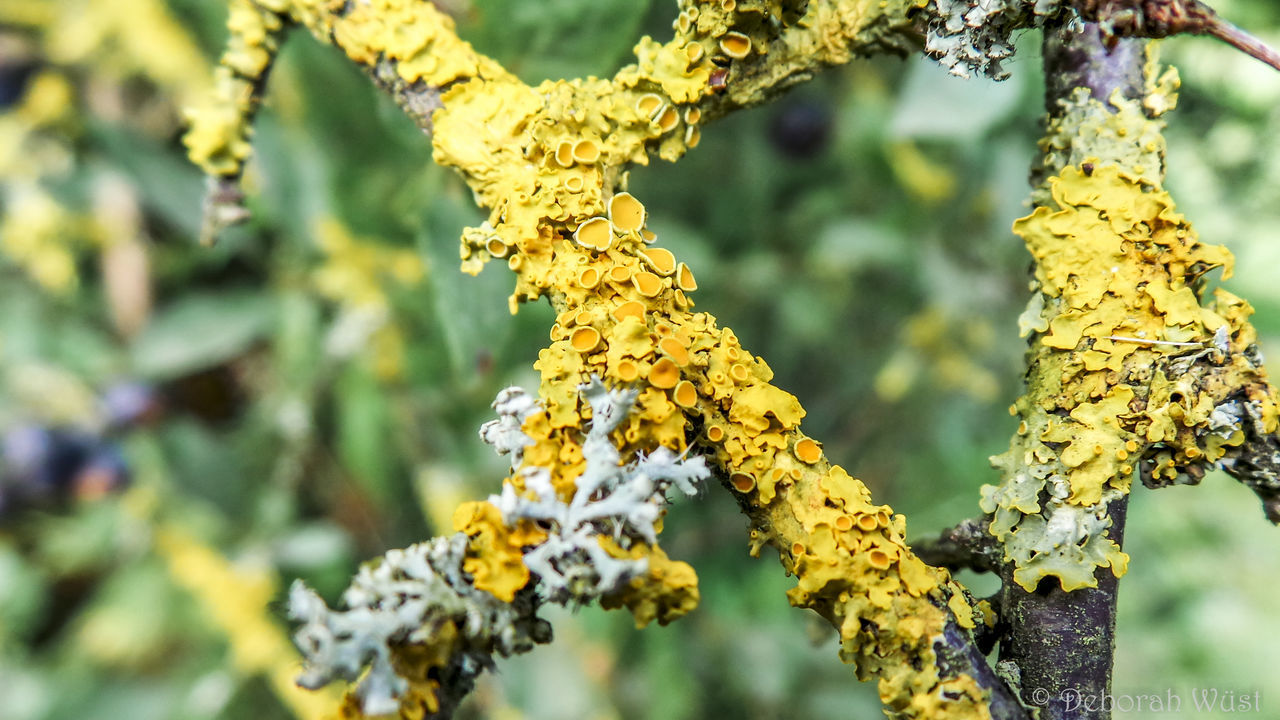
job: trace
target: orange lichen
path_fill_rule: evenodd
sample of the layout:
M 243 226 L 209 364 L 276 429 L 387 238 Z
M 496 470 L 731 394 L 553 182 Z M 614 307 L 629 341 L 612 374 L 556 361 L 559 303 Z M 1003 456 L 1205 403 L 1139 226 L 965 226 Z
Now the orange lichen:
M 568 141 L 561 141 L 557 147 L 554 157 L 557 163 L 562 167 L 566 168 L 571 167 L 574 163 L 574 159 L 573 144 Z
M 679 113 L 673 106 L 666 106 L 658 116 L 655 121 L 662 133 L 668 132 L 675 128 L 679 121 Z
M 576 241 L 583 246 L 593 250 L 602 251 L 607 250 L 613 243 L 614 237 L 607 219 L 602 217 L 596 217 L 583 222 L 574 232 L 573 236 Z
M 641 116 L 648 119 L 652 119 L 663 105 L 664 103 L 662 96 L 650 92 L 639 97 L 636 102 L 636 109 Z
M 658 348 L 681 367 L 685 367 L 692 361 L 688 349 L 676 337 L 665 337 L 658 341 Z
M 868 563 L 873 568 L 881 570 L 887 570 L 893 561 L 887 553 L 880 549 L 874 549 L 869 551 L 868 556 Z
M 509 249 L 499 238 L 491 238 L 486 244 L 487 251 L 495 258 L 505 258 L 509 250 Z
M 668 276 L 673 274 L 676 269 L 676 260 L 674 254 L 668 250 L 661 248 L 650 247 L 640 251 L 640 255 L 650 269 L 657 274 L 663 276 Z
M 601 156 L 601 148 L 599 143 L 593 140 L 586 139 L 579 141 L 574 145 L 572 154 L 575 161 L 585 164 L 591 164 L 596 162 Z
M 684 262 L 678 264 L 677 273 L 677 287 L 684 292 L 694 292 L 697 288 L 697 283 L 692 272 Z
M 642 296 L 649 297 L 654 297 L 664 289 L 661 279 L 655 274 L 646 271 L 642 271 L 634 274 L 631 279 L 636 289 Z
M 621 192 L 616 194 L 611 198 L 608 208 L 608 216 L 614 227 L 620 233 L 624 233 L 638 231 L 645 223 L 645 209 L 641 203 L 628 193 Z
M 653 364 L 648 377 L 651 384 L 655 387 L 663 389 L 669 389 L 675 387 L 680 377 L 680 368 L 670 359 L 664 357 Z
M 683 408 L 688 409 L 692 408 L 696 405 L 698 398 L 698 394 L 694 385 L 688 381 L 681 381 L 677 385 L 672 395 L 672 397 L 676 404 Z
M 598 346 L 601 337 L 599 332 L 591 327 L 581 327 L 574 331 L 571 337 L 570 341 L 574 349 L 580 352 L 588 352 L 594 349 Z
M 685 46 L 685 51 L 690 65 L 696 64 L 702 59 L 705 54 L 705 48 L 699 43 L 694 42 Z
M 624 383 L 630 383 L 636 380 L 640 374 L 640 367 L 633 361 L 628 359 L 624 359 L 619 362 L 614 371 L 615 376 Z
M 822 457 L 822 452 L 820 446 L 816 442 L 811 439 L 806 437 L 801 439 L 795 444 L 794 451 L 797 457 L 803 462 L 807 464 L 813 464 L 819 461 Z
M 720 38 L 719 43 L 719 47 L 724 54 L 729 57 L 735 59 L 743 59 L 750 53 L 752 45 L 751 37 L 739 32 L 729 32 Z
M 594 267 L 590 267 L 581 271 L 578 276 L 578 282 L 579 286 L 586 290 L 590 290 L 596 286 L 600 280 L 601 276 L 599 269 Z
M 637 300 L 633 300 L 621 304 L 614 308 L 611 314 L 619 323 L 629 317 L 643 321 L 645 313 L 645 305 L 641 302 Z
M 633 273 L 633 269 L 629 267 L 621 265 L 616 265 L 609 270 L 608 276 L 609 280 L 615 283 L 627 283 L 631 278 Z

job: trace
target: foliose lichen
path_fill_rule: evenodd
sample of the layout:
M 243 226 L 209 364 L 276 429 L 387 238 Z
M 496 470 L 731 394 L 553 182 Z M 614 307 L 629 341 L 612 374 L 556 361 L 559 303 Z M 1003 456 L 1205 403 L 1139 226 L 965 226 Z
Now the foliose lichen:
M 1268 434 L 1277 428 L 1276 397 L 1265 381 L 1247 303 L 1219 288 L 1209 295 L 1202 278 L 1217 267 L 1229 278 L 1232 259 L 1225 247 L 1202 244 L 1165 191 L 1149 183 L 1159 177 L 1092 158 L 1048 181 L 1052 201 L 1013 225 L 1036 260 L 1035 295 L 1021 324 L 1032 335 L 1027 393 L 1009 410 L 1021 421 L 1009 452 L 992 460 L 1003 476 L 1002 485 L 983 488 L 982 508 L 993 515 L 990 531 L 1004 543 L 1006 559 L 1016 563 L 1015 580 L 1030 592 L 1045 577 L 1056 577 L 1064 590 L 1095 586 L 1094 569 L 1110 567 L 1117 577 L 1124 573 L 1128 558 L 1108 535 L 1107 504 L 1127 493 L 1137 471 L 1152 485 L 1184 476 L 1197 479 L 1243 443 L 1252 423 Z
M 926 21 L 926 52 L 956 76 L 967 78 L 974 72 L 1001 81 L 1009 76 L 1002 63 L 1014 54 L 1014 32 L 1044 25 L 1046 20 L 1059 16 L 1064 11 L 1062 0 L 930 0 L 924 10 Z

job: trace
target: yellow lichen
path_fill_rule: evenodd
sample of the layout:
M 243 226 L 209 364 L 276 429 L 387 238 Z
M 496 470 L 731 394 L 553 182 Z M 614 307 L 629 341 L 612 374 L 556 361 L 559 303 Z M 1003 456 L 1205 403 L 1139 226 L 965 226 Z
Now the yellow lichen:
M 818 4 L 801 20 L 798 4 L 710 2 L 681 10 L 674 39 L 664 44 L 645 37 L 636 45 L 636 61 L 608 79 L 569 80 L 527 87 L 453 37 L 450 24 L 430 4 L 377 0 L 354 5 L 315 0 L 276 0 L 276 5 L 322 38 L 332 38 L 359 64 L 391 67 L 401 79 L 440 88 L 443 107 L 431 116 L 436 160 L 461 171 L 490 218 L 464 234 L 463 269 L 476 273 L 494 250 L 504 253 L 517 278 L 510 306 L 549 296 L 558 314 L 550 345 L 539 353 L 541 411 L 529 415 L 522 428 L 531 440 L 522 462 L 547 470 L 560 497 L 569 499 L 585 466 L 580 441 L 590 411 L 576 389 L 590 377 L 603 375 L 607 385 L 640 384 L 634 411 L 613 434 L 623 456 L 664 446 L 681 453 L 697 441 L 744 495 L 758 541 L 793 550 L 782 562 L 799 579 L 790 599 L 798 606 L 814 608 L 841 629 L 844 659 L 858 663 L 860 676 L 880 675 L 882 699 L 897 716 L 930 717 L 944 707 L 952 718 L 987 717 L 982 693 L 970 677 L 941 674 L 933 648 L 952 612 L 971 625 L 971 611 L 947 573 L 924 566 L 903 543 L 904 519 L 870 503 L 866 487 L 837 467 L 831 467 L 798 431 L 804 412 L 796 398 L 772 384 L 768 364 L 742 349 L 733 333 L 692 308 L 693 272 L 669 253 L 646 249 L 655 240 L 640 202 L 619 191 L 617 170 L 627 163 L 646 164 L 651 153 L 673 160 L 698 141 L 702 107 L 756 103 L 773 81 L 717 66 L 708 49 L 741 55 L 734 65 L 767 56 L 781 66 L 841 63 L 870 48 L 905 47 L 911 38 L 908 14 L 922 3 L 857 0 Z M 506 529 L 493 506 L 479 502 L 460 509 L 454 523 L 471 537 L 465 568 L 485 590 L 508 600 L 529 581 L 520 552 L 537 534 Z M 696 580 L 688 567 L 668 560 L 658 547 L 638 546 L 628 550 L 648 557 L 651 574 L 618 597 L 641 621 L 671 619 L 697 604 Z M 234 102 L 224 102 L 234 127 L 248 112 Z M 224 174 L 241 160 L 236 150 L 229 163 L 211 166 Z M 599 333 L 600 343 L 588 343 L 587 327 Z
M 645 215 L 645 210 L 642 204 L 628 193 L 616 193 L 608 204 L 608 216 L 615 229 L 621 233 L 638 231 L 644 225 Z
M 454 529 L 471 536 L 468 553 L 462 568 L 474 577 L 474 586 L 489 592 L 499 599 L 508 602 L 513 600 L 516 592 L 527 585 L 530 575 L 523 561 L 522 547 L 535 545 L 546 539 L 546 533 L 526 521 L 513 528 L 505 524 L 498 508 L 487 502 L 468 502 L 459 506 L 453 516 Z
M 687 614 L 697 607 L 700 597 L 695 570 L 687 563 L 670 560 L 661 547 L 638 544 L 627 550 L 622 549 L 608 537 L 601 537 L 601 545 L 615 557 L 647 560 L 648 570 L 645 576 L 634 578 L 621 590 L 601 598 L 601 606 L 607 608 L 626 607 L 632 612 L 637 628 L 643 628 L 656 619 L 663 626 Z
M 1173 477 L 1180 467 L 1215 462 L 1244 436 L 1212 419 L 1215 409 L 1229 400 L 1221 388 L 1255 386 L 1259 371 L 1243 353 L 1255 341 L 1245 313 L 1231 313 L 1232 297 L 1219 291 L 1213 299 L 1202 297 L 1201 276 L 1218 267 L 1229 277 L 1232 260 L 1226 248 L 1201 244 L 1168 195 L 1143 177 L 1088 157 L 1048 182 L 1052 201 L 1013 226 L 1035 259 L 1040 323 L 1036 323 L 1028 394 L 1014 406 L 1021 421 L 1010 452 L 992 461 L 1005 473 L 1002 486 L 984 488 L 983 510 L 995 514 L 991 531 L 1005 543 L 1006 556 L 1017 564 L 1015 579 L 1030 591 L 1045 577 L 1056 577 L 1065 590 L 1095 586 L 1094 568 L 1109 567 L 1119 577 L 1128 558 L 1106 535 L 1105 503 L 1128 492 L 1137 459 L 1157 447 L 1154 477 Z M 1276 399 L 1265 391 L 1254 399 L 1263 422 L 1275 425 Z
M 600 338 L 599 332 L 593 328 L 589 327 L 583 327 L 574 331 L 570 341 L 576 351 L 583 352 L 587 352 L 592 350 L 599 344 Z
M 720 37 L 718 45 L 721 51 L 727 56 L 733 59 L 743 59 L 750 53 L 752 44 L 749 36 L 739 32 L 730 32 Z

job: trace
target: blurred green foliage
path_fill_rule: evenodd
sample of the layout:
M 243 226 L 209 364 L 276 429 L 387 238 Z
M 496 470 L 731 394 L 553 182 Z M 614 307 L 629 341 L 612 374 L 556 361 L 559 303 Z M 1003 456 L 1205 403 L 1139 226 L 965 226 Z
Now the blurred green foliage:
M 253 219 L 209 250 L 194 246 L 203 180 L 181 155 L 181 99 L 200 89 L 223 36 L 220 4 L 183 0 L 0 2 L 0 131 L 0 432 L 34 424 L 102 430 L 102 393 L 123 379 L 148 382 L 164 401 L 164 415 L 104 440 L 119 445 L 133 476 L 125 493 L 26 510 L 0 507 L 0 717 L 4 719 L 291 717 L 265 676 L 237 669 L 229 657 L 235 642 L 170 570 L 154 538 L 177 527 L 235 563 L 270 569 L 281 584 L 300 576 L 333 599 L 360 560 L 442 531 L 456 502 L 497 491 L 503 466 L 475 437 L 494 393 L 508 383 L 535 384 L 531 367 L 553 318 L 542 304 L 506 312 L 511 278 L 498 266 L 470 279 L 456 271 L 458 231 L 481 218 L 459 180 L 431 164 L 429 142 L 341 56 L 300 35 L 291 38 L 273 75 L 248 182 Z M 659 239 L 699 273 L 698 307 L 717 314 L 807 407 L 806 431 L 908 518 L 915 537 L 976 514 L 977 486 L 994 479 L 985 458 L 1004 449 L 1012 428 L 1004 408 L 1019 393 L 1021 350 L 1014 321 L 1025 300 L 1027 258 L 1008 225 L 1023 212 L 1041 105 L 1037 39 L 1026 34 L 1010 82 L 957 81 L 925 60 L 876 59 L 828 73 L 777 102 L 709 126 L 700 146 L 678 164 L 634 168 L 629 187 L 649 206 Z M 714 490 L 673 510 L 663 542 L 672 556 L 693 563 L 701 577 L 703 608 L 673 627 L 635 632 L 628 617 L 591 608 L 555 616 L 556 643 L 500 665 L 467 704 L 469 718 L 879 717 L 877 694 L 838 663 L 830 634 L 786 605 L 788 580 L 774 562 L 746 558 L 745 523 L 728 497 Z M 1122 584 L 1117 694 L 1203 687 L 1263 692 L 1264 712 L 1274 712 L 1278 542 L 1247 491 L 1213 475 L 1201 487 L 1137 493 L 1129 519 L 1130 573 Z M 1169 187 L 1206 240 L 1228 244 L 1240 260 L 1231 289 L 1252 301 L 1272 356 L 1280 345 L 1280 127 L 1280 77 L 1209 39 L 1178 39 L 1165 47 L 1186 83 L 1169 131 Z M 666 36 L 674 8 L 635 0 L 450 0 L 462 34 L 527 79 L 613 73 L 642 33 Z M 1267 0 L 1220 0 L 1218 10 L 1248 29 L 1280 43 L 1280 7 Z M 185 75 L 157 67 L 129 38 L 141 35 L 181 56 L 204 59 Z M 97 21 L 131 11 L 138 27 Z M 994 590 L 990 578 L 969 578 L 980 591 Z

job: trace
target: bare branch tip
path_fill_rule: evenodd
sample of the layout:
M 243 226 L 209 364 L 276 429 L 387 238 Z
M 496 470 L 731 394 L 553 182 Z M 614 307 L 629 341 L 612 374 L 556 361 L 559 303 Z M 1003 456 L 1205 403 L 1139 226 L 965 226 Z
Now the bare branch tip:
M 1258 38 L 1229 22 L 1215 16 L 1215 20 L 1206 28 L 1205 33 L 1225 42 L 1240 51 L 1266 64 L 1280 72 L 1280 52 L 1270 46 Z
M 199 239 L 199 244 L 203 247 L 212 247 L 221 233 L 231 227 L 249 220 L 250 213 L 244 204 L 244 196 L 237 177 L 209 176 L 203 206 L 203 216 Z
M 1108 46 L 1112 47 L 1118 38 L 1135 37 L 1159 39 L 1181 34 L 1208 35 L 1227 43 L 1236 49 L 1280 71 L 1280 53 L 1258 38 L 1222 18 L 1214 9 L 1199 0 L 1076 0 L 1075 8 L 1084 19 L 1100 23 Z

